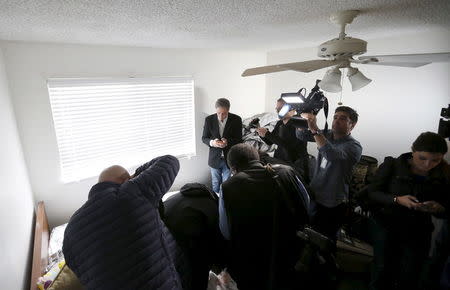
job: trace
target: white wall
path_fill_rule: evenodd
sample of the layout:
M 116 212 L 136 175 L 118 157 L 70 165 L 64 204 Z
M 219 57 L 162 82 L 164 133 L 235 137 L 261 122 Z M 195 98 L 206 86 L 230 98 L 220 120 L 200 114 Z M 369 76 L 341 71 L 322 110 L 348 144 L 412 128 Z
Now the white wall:
M 360 115 L 360 119 L 352 134 L 363 146 L 363 154 L 373 156 L 382 161 L 384 157 L 389 155 L 396 156 L 409 150 L 413 141 L 421 132 L 428 131 L 437 132 L 441 108 L 447 107 L 450 102 L 449 76 L 450 62 L 430 64 L 419 68 L 405 68 L 369 65 L 357 65 L 365 76 L 373 80 L 369 85 L 353 93 L 347 78 L 344 79 L 342 98 L 343 104 L 355 108 Z M 429 33 L 420 35 L 411 35 L 400 38 L 368 40 L 368 51 L 365 55 L 441 52 L 450 52 L 450 34 Z M 327 70 L 323 69 L 311 73 L 289 72 L 275 73 L 266 76 L 266 110 L 272 111 L 276 100 L 282 92 L 294 92 L 305 86 L 309 91 L 315 83 L 315 79 L 321 79 Z M 268 53 L 268 64 L 286 63 L 313 59 L 317 59 L 315 47 L 272 52 Z M 330 115 L 332 116 L 341 95 L 334 93 L 326 93 L 330 103 Z M 316 154 L 317 150 L 314 144 L 310 143 L 308 148 L 310 153 Z M 323 122 L 323 110 L 319 114 L 319 122 Z M 332 117 L 327 119 L 332 122 Z
M 325 69 L 307 74 L 294 72 L 286 72 L 243 78 L 239 76 L 245 68 L 263 65 L 270 64 L 305 60 L 317 58 L 315 47 L 265 53 L 246 51 L 183 49 L 164 49 L 10 42 L 1 43 L 11 96 L 31 184 L 36 200 L 45 200 L 51 225 L 62 223 L 86 200 L 88 191 L 95 182 L 95 177 L 78 183 L 62 184 L 59 180 L 59 160 L 45 80 L 51 77 L 121 77 L 132 76 L 139 77 L 191 75 L 195 78 L 197 156 L 189 160 L 181 160 L 181 169 L 173 189 L 177 189 L 186 182 L 209 182 L 209 173 L 207 165 L 207 148 L 200 140 L 204 117 L 214 111 L 213 104 L 218 97 L 228 97 L 232 103 L 231 111 L 246 117 L 264 110 L 273 112 L 274 102 L 282 92 L 296 91 L 301 87 L 312 88 L 315 78 L 322 78 Z M 420 132 L 427 130 L 436 131 L 441 108 L 449 104 L 449 63 L 437 63 L 414 69 L 363 65 L 359 66 L 365 75 L 373 79 L 373 83 L 358 91 L 352 93 L 347 79 L 344 83 L 343 104 L 354 107 L 360 114 L 360 121 L 352 134 L 363 144 L 364 154 L 377 157 L 381 161 L 385 155 L 396 155 L 409 150 L 411 143 Z M 392 39 L 381 39 L 369 40 L 368 54 L 382 54 L 450 51 L 450 35 L 431 33 Z M 339 94 L 328 94 L 331 113 L 337 105 Z M 6 150 L 1 151 L 16 163 L 21 160 Z M 315 145 L 310 143 L 310 152 L 314 153 Z M 7 92 L 6 80 L 2 80 L 4 84 L 3 90 Z M 10 107 L 2 106 L 3 111 Z
M 4 59 L 2 51 L 0 49 L 0 130 L 1 134 L 0 151 L 0 182 L 1 186 L 0 195 L 0 251 L 1 255 L 0 264 L 0 273 L 2 289 L 24 289 L 29 287 L 30 264 L 32 252 L 31 246 L 32 242 L 34 228 L 33 219 L 33 196 L 31 191 L 19 138 L 8 86 L 7 78 L 4 67 Z
M 197 156 L 189 160 L 181 160 L 181 169 L 172 189 L 176 189 L 188 182 L 209 182 L 209 169 L 207 165 L 207 147 L 201 141 L 201 136 L 204 118 L 214 112 L 214 101 L 220 97 L 228 97 L 231 102 L 231 111 L 244 117 L 263 111 L 265 98 L 265 77 L 243 78 L 239 76 L 246 67 L 264 65 L 266 61 L 266 53 L 245 51 L 186 49 L 159 49 L 122 47 L 6 42 L 2 44 L 5 55 L 5 63 L 9 80 L 19 130 L 33 190 L 37 201 L 44 200 L 51 225 L 66 222 L 72 213 L 85 202 L 90 187 L 97 181 L 94 177 L 77 183 L 64 184 L 60 182 L 59 158 L 46 85 L 46 80 L 51 77 L 123 77 L 180 76 L 193 75 L 195 83 Z

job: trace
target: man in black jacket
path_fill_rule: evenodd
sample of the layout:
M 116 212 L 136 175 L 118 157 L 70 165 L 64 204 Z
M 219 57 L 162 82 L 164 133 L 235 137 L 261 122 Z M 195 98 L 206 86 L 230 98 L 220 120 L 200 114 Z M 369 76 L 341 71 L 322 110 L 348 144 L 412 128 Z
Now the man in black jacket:
M 300 140 L 296 137 L 296 129 L 291 120 L 296 111 L 290 111 L 277 122 L 272 132 L 268 131 L 268 129 L 263 127 L 257 128 L 257 131 L 262 140 L 269 145 L 278 144 L 274 154 L 274 158 L 279 159 L 286 162 L 295 169 L 303 178 L 306 183 L 309 183 L 309 168 L 308 164 L 309 158 L 307 151 L 307 142 Z M 277 100 L 276 111 L 278 114 L 286 102 L 281 98 Z
M 227 154 L 229 149 L 234 145 L 241 142 L 242 138 L 242 119 L 237 115 L 229 113 L 230 105 L 230 101 L 224 98 L 219 98 L 216 102 L 215 106 L 216 110 L 216 114 L 209 115 L 205 120 L 202 138 L 203 143 L 209 146 L 209 153 L 208 164 L 211 168 L 212 182 L 212 188 L 214 192 L 219 193 L 221 184 L 230 177 L 230 170 L 226 163 Z
M 225 241 L 219 231 L 218 196 L 203 184 L 195 183 L 188 183 L 181 188 L 180 192 L 168 198 L 164 203 L 164 208 L 163 219 L 166 225 L 174 236 L 178 244 L 182 249 L 188 260 L 188 265 L 192 273 L 190 285 L 184 288 L 185 290 L 192 289 L 206 289 L 210 270 L 215 266 L 223 263 L 223 256 L 225 256 Z
M 141 289 L 182 290 L 181 280 L 176 270 L 177 256 L 173 250 L 174 240 L 160 219 L 158 207 L 161 198 L 171 186 L 179 170 L 179 161 L 173 156 L 167 155 L 154 159 L 138 168 L 132 178 L 123 167 L 113 166 L 103 171 L 100 175 L 98 183 L 92 187 L 86 202 L 71 218 L 64 233 L 63 252 L 68 266 L 72 269 L 86 289 Z
M 296 281 L 294 268 L 301 245 L 296 233 L 308 220 L 309 196 L 291 167 L 282 165 L 273 166 L 273 171 L 260 163 L 258 153 L 255 148 L 247 144 L 239 144 L 232 147 L 228 156 L 228 163 L 235 174 L 223 184 L 222 192 L 219 202 L 220 226 L 223 236 L 230 240 L 230 254 L 228 258 L 228 270 L 240 290 L 253 289 L 296 289 L 302 285 Z M 275 180 L 274 175 L 279 179 L 279 183 Z

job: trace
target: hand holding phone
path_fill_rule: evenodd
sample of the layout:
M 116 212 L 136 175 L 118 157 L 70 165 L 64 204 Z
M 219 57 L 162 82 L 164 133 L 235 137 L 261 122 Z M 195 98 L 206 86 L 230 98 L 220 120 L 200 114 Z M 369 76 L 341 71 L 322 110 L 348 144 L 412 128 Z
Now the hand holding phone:
M 415 208 L 418 210 L 423 212 L 432 213 L 440 213 L 445 211 L 445 209 L 442 205 L 435 201 L 426 201 L 421 203 Z
M 215 147 L 221 148 L 222 144 L 222 141 L 221 140 L 216 138 L 216 140 L 215 138 L 212 145 Z

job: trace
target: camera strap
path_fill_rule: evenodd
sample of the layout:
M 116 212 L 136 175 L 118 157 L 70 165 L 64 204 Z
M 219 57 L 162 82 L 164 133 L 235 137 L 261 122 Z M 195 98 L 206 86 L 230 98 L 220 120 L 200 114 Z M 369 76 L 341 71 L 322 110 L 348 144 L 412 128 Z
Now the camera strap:
M 327 133 L 328 131 L 328 119 L 327 121 L 329 107 L 328 100 L 325 96 L 324 99 L 324 103 L 323 107 L 325 118 L 325 123 L 324 132 Z

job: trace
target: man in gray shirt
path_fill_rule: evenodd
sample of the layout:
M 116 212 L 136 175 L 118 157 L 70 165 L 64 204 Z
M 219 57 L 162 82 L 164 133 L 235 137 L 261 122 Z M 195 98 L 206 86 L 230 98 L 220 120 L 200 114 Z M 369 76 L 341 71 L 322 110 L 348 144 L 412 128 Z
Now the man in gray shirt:
M 335 111 L 332 126 L 332 131 L 324 133 L 318 127 L 315 115 L 308 113 L 300 114 L 303 118 L 307 119 L 309 130 L 312 134 L 319 151 L 314 175 L 311 181 L 310 186 L 314 193 L 314 197 L 316 205 L 316 211 L 313 220 L 313 225 L 317 230 L 335 241 L 337 232 L 343 223 L 348 199 L 349 185 L 351 178 L 353 166 L 359 161 L 362 153 L 362 147 L 358 141 L 353 138 L 350 134 L 357 122 L 358 118 L 357 112 L 352 108 L 345 106 L 339 106 Z M 297 130 L 297 138 L 301 139 L 306 141 L 307 135 L 305 131 Z

